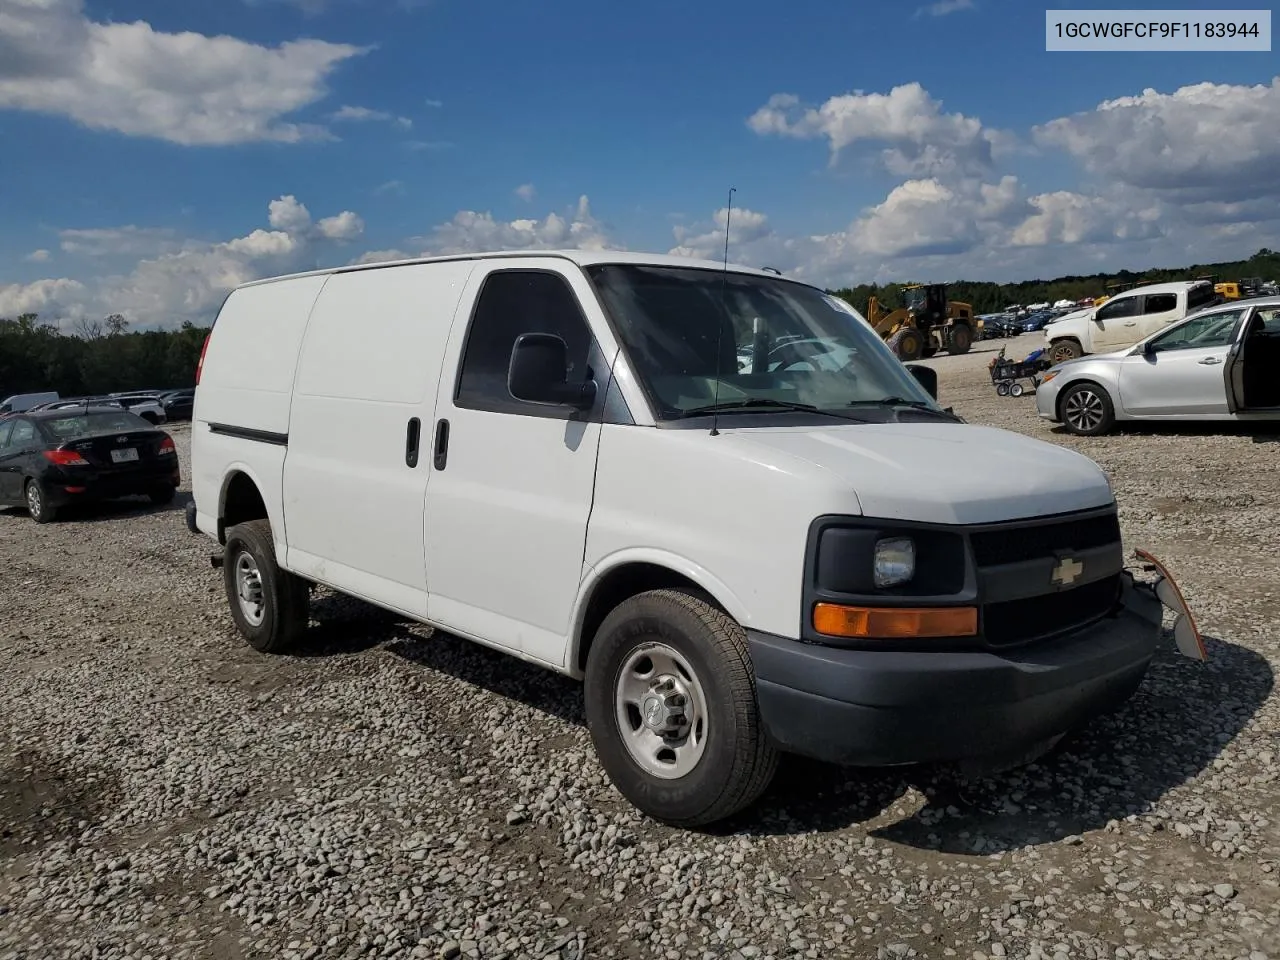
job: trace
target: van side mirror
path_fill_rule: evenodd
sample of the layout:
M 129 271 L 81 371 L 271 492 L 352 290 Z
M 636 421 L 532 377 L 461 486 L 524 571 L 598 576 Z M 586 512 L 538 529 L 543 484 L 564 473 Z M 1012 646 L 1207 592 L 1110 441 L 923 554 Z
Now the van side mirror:
M 938 376 L 937 371 L 930 367 L 914 364 L 906 364 L 906 368 L 923 388 L 929 393 L 930 397 L 936 400 L 938 396 Z
M 594 403 L 597 387 L 593 380 L 575 384 L 566 383 L 568 364 L 567 344 L 560 336 L 546 333 L 525 333 L 518 337 L 513 346 L 508 373 L 508 389 L 512 397 L 523 402 L 572 407 L 581 410 L 589 409 Z

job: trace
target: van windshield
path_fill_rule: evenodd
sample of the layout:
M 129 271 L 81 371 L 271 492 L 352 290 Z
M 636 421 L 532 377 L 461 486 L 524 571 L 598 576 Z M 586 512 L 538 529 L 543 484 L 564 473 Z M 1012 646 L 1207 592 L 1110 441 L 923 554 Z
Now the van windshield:
M 845 302 L 810 286 L 787 280 L 698 268 L 603 263 L 586 269 L 608 313 L 634 370 L 659 419 L 676 419 L 709 413 L 709 409 L 758 413 L 767 408 L 798 407 L 845 414 L 857 407 L 860 415 L 875 405 L 909 405 L 944 413 L 859 314 Z

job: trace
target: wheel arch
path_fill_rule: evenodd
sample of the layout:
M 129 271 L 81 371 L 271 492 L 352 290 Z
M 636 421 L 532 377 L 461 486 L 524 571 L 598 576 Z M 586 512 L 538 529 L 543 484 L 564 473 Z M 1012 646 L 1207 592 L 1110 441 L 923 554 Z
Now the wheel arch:
M 265 486 L 253 468 L 241 462 L 230 464 L 223 479 L 219 492 L 217 516 L 217 536 L 220 543 L 226 544 L 226 532 L 228 528 L 242 522 L 257 519 L 267 519 L 271 525 L 274 539 L 279 540 L 279 529 L 276 518 L 271 515 L 271 510 L 264 492 Z
M 1062 422 L 1063 408 L 1063 403 L 1070 390 L 1079 385 L 1087 385 L 1095 387 L 1103 392 L 1112 405 L 1113 413 L 1118 410 L 1117 399 L 1112 390 L 1099 380 L 1094 377 L 1086 375 L 1079 375 L 1060 386 L 1054 405 L 1058 422 Z
M 572 633 L 564 672 L 580 680 L 584 674 L 586 658 L 597 631 L 610 611 L 620 603 L 637 594 L 657 589 L 685 589 L 700 596 L 740 624 L 746 622 L 746 610 L 740 600 L 723 582 L 699 565 L 677 555 L 655 550 L 633 550 L 607 557 L 589 571 L 580 588 L 574 612 Z

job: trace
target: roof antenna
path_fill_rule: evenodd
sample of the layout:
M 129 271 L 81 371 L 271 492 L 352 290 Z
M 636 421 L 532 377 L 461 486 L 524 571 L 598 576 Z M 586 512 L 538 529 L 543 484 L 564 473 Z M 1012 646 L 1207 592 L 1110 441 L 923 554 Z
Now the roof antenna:
M 718 436 L 718 400 L 721 372 L 720 368 L 724 322 L 729 316 L 726 291 L 728 264 L 729 236 L 732 210 L 732 198 L 737 188 L 730 187 L 726 212 L 726 228 L 721 285 L 721 299 L 725 317 L 718 323 L 715 377 L 715 384 L 713 390 L 713 402 L 711 436 Z

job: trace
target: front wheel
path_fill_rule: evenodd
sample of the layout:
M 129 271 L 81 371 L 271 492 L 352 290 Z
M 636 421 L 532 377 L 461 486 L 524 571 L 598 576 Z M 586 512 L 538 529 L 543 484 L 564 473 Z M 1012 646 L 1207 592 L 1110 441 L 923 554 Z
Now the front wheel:
M 1010 385 L 1009 392 L 1010 396 L 1015 397 L 1021 397 L 1024 392 L 1024 386 L 1020 383 L 1014 383 Z
M 228 530 L 223 559 L 224 583 L 234 623 L 252 648 L 264 653 L 281 653 L 297 643 L 308 624 L 309 592 L 303 580 L 278 567 L 269 520 L 255 520 L 233 526 Z
M 951 327 L 947 350 L 950 355 L 961 355 L 969 352 L 973 341 L 972 329 L 966 323 L 956 323 Z
M 1095 436 L 1106 432 L 1114 425 L 1115 419 L 1112 401 L 1104 389 L 1092 383 L 1080 383 L 1071 386 L 1063 394 L 1060 401 L 1060 418 L 1070 432 L 1082 436 Z
M 1084 353 L 1081 346 L 1076 340 L 1059 340 L 1052 343 L 1049 350 L 1050 358 L 1053 364 L 1057 364 L 1081 357 Z
M 720 610 L 696 596 L 677 590 L 657 590 L 638 595 L 623 602 L 605 618 L 587 657 L 585 684 L 586 717 L 593 743 L 605 771 L 624 797 L 643 813 L 673 826 L 692 827 L 722 820 L 752 804 L 768 786 L 776 769 L 778 752 L 764 731 L 757 705 L 754 674 L 743 629 Z

